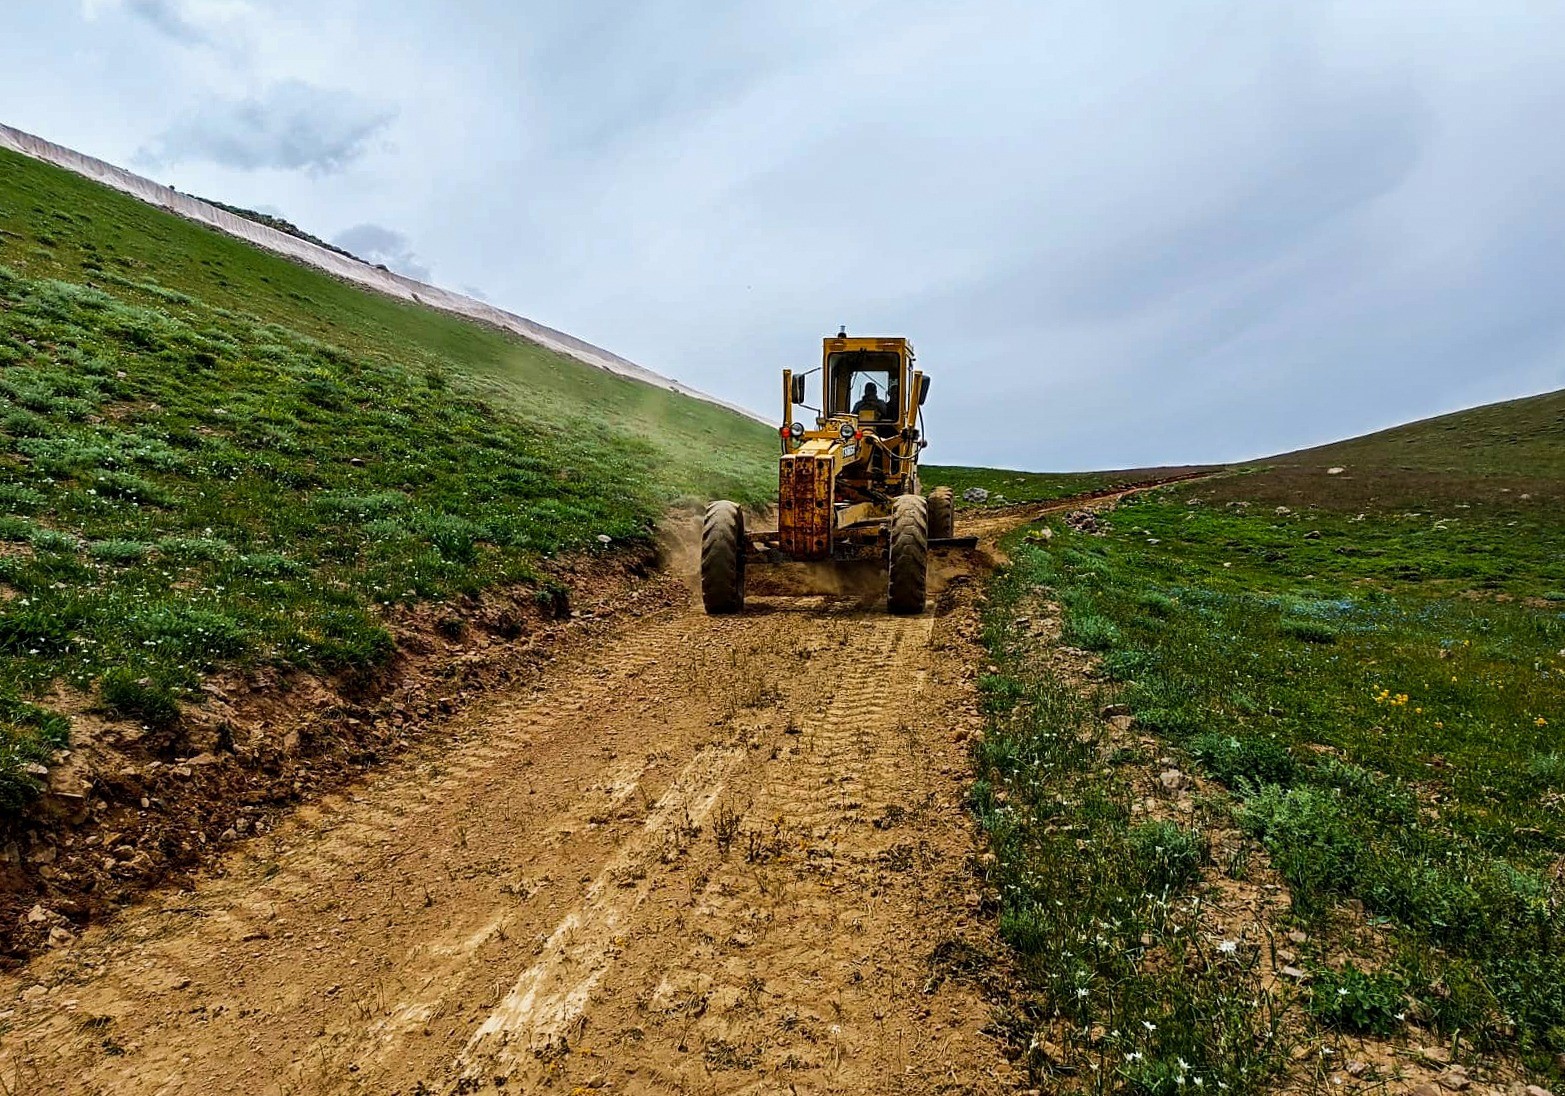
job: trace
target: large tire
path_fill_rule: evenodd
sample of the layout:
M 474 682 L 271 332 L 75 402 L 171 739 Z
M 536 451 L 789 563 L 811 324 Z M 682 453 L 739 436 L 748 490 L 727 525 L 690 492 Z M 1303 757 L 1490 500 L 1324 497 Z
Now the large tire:
M 701 549 L 701 584 L 704 607 L 710 615 L 742 612 L 744 604 L 745 538 L 742 511 L 734 502 L 716 501 L 708 505 L 703 519 Z
M 924 612 L 926 594 L 929 529 L 928 501 L 918 495 L 902 495 L 894 500 L 891 518 L 888 589 L 888 608 L 890 612 L 903 615 L 915 615 Z
M 954 536 L 954 500 L 952 490 L 949 486 L 935 487 L 928 496 L 929 537 L 933 540 L 950 538 Z

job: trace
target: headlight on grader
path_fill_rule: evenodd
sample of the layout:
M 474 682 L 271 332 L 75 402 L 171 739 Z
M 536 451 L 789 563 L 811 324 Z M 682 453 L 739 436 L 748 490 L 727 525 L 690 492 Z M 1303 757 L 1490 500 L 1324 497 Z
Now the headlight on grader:
M 803 423 L 797 421 L 792 423 L 789 429 L 790 435 L 794 438 L 801 438 L 805 431 Z
M 856 430 L 852 424 L 846 423 L 842 423 L 839 429 L 840 436 L 844 441 L 851 440 L 855 437 Z

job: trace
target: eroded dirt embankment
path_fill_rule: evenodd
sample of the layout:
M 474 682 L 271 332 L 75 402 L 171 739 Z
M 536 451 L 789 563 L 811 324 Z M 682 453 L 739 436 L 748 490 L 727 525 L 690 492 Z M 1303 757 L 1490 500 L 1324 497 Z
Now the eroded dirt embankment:
M 531 587 L 401 611 L 388 622 L 397 642 L 397 657 L 373 674 L 327 677 L 263 667 L 209 678 L 200 704 L 188 705 L 174 724 L 158 728 L 103 717 L 87 696 L 60 694 L 50 705 L 72 718 L 72 744 L 48 769 L 45 794 L 21 817 L 0 828 L 0 964 L 11 967 L 46 947 L 65 946 L 80 929 L 159 884 L 189 885 L 193 874 L 241 838 L 269 832 L 290 809 L 385 764 L 483 695 L 537 678 L 551 659 L 635 617 L 683 602 L 682 587 L 656 571 L 656 552 L 640 548 L 561 561 L 550 576 L 562 594 L 544 599 Z

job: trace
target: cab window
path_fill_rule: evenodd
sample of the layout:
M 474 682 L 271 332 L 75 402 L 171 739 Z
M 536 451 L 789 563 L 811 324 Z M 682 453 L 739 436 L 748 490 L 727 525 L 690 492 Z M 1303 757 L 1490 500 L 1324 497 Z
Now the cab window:
M 900 362 L 898 353 L 879 351 L 840 351 L 829 354 L 827 368 L 830 389 L 827 413 L 860 415 L 860 411 L 871 411 L 874 421 L 892 421 L 898 418 Z

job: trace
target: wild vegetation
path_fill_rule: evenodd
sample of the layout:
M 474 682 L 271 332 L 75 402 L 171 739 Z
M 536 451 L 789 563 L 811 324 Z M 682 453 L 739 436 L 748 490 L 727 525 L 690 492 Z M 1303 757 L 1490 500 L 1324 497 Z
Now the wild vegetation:
M 202 676 L 222 664 L 263 663 L 333 672 L 369 672 L 391 654 L 382 614 L 394 605 L 478 591 L 498 583 L 530 583 L 554 598 L 545 562 L 556 555 L 645 542 L 657 517 L 683 497 L 719 494 L 757 502 L 772 492 L 770 430 L 725 410 L 586 367 L 500 332 L 358 290 L 47 166 L 0 152 L 0 653 L 0 811 L 16 807 L 34 791 L 34 765 L 63 741 L 68 722 L 55 714 L 64 689 L 117 715 L 155 724 L 173 719 Z
M 1565 510 L 1560 504 L 1564 396 L 1557 394 L 1415 426 L 1123 503 L 1096 536 L 1063 522 L 1019 542 L 993 593 L 989 640 L 997 671 L 986 680 L 993 729 L 979 752 L 975 804 L 999 858 L 1003 932 L 1021 953 L 1045 1013 L 1114 1032 L 1101 1066 L 1134 1091 L 1171 1091 L 1169 1078 L 1198 1076 L 1257 1091 L 1288 1061 L 1287 1049 L 1340 1031 L 1434 1039 L 1557 1077 L 1565 1066 L 1565 716 Z M 1079 684 L 1058 680 L 1012 618 L 1027 597 L 1061 606 L 1064 643 L 1097 653 L 1113 694 L 1156 741 L 1227 790 L 1207 807 L 1206 825 L 1241 829 L 1283 877 L 1291 900 L 1286 927 L 1305 938 L 1302 989 L 1232 975 L 1170 892 L 1198 898 L 1234 861 L 1172 875 L 1137 849 L 1201 847 L 1202 812 L 1184 834 L 1143 838 L 1128 820 L 1125 782 L 1075 731 L 1093 723 Z M 1149 971 L 1149 940 L 1168 958 Z

